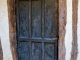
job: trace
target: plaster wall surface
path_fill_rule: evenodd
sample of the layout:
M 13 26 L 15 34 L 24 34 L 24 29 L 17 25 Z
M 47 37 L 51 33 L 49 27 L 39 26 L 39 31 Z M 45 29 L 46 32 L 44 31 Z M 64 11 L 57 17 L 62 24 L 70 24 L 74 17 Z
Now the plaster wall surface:
M 72 0 L 65 0 L 67 1 L 66 6 L 67 4 L 67 17 L 66 28 L 65 39 L 65 43 L 66 53 L 65 60 L 70 60 L 71 56 L 72 43 Z
M 14 60 L 12 58 L 10 46 L 9 35 L 9 28 L 8 17 L 8 13 L 7 0 L 0 0 L 0 34 L 2 47 L 3 53 L 3 60 Z
M 77 29 L 78 27 L 77 32 L 77 34 L 78 38 L 77 36 L 78 42 L 78 55 L 77 60 L 80 60 L 80 0 L 78 0 L 78 20 Z

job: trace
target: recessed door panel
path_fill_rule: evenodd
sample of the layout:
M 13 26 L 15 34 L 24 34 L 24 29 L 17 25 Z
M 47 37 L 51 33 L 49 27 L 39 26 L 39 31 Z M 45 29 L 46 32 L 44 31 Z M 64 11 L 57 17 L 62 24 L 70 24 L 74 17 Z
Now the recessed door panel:
M 54 46 L 55 48 L 54 44 L 50 43 L 45 43 L 44 47 L 45 49 L 45 60 L 55 60 L 54 57 L 54 49 L 55 51 Z
M 19 46 L 19 51 L 18 49 L 19 55 L 19 60 L 29 60 L 30 58 L 30 50 L 29 43 L 27 42 L 21 42 Z
M 57 14 L 57 9 L 56 11 L 57 7 L 56 8 L 57 4 L 56 6 L 57 2 L 56 1 L 58 0 L 45 0 L 45 38 L 54 38 L 55 37 L 56 39 L 57 35 L 58 29 L 55 28 L 57 27 L 58 28 L 57 24 L 55 23 L 59 21 L 57 21 L 58 16 L 56 16 Z
M 32 60 L 42 60 L 42 44 L 40 43 L 32 43 Z
M 32 10 L 31 8 L 32 12 L 32 20 L 31 18 L 32 22 L 32 37 L 41 37 L 41 0 L 32 0 Z
M 22 37 L 28 37 L 29 33 L 28 34 L 29 30 L 29 1 L 21 1 L 19 4 L 19 10 L 18 8 L 19 12 L 18 10 L 19 14 L 19 24 L 18 22 L 19 26 L 19 36 Z

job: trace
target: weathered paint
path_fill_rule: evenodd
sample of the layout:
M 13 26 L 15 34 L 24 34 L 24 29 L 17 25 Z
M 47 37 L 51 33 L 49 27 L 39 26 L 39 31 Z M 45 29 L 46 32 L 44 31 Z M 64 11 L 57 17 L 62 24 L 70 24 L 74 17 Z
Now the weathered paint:
M 9 25 L 8 20 L 8 16 L 7 5 L 7 1 L 5 0 L 0 0 L 0 33 L 2 46 L 3 52 L 3 56 L 4 60 L 13 60 L 10 47 L 10 42 L 9 39 L 10 41 L 9 36 L 9 27 L 8 23 Z M 72 42 L 72 27 L 71 29 L 72 23 L 72 0 L 67 0 L 67 19 L 66 30 L 65 34 L 66 32 L 65 39 L 65 43 L 66 53 L 65 60 L 70 60 L 71 56 Z M 78 7 L 78 22 L 77 27 L 78 25 L 77 29 L 78 27 L 77 31 L 78 35 L 77 33 L 78 37 L 77 36 L 78 40 L 78 55 L 77 60 L 80 60 L 80 0 L 78 0 L 78 4 L 79 2 Z
M 77 23 L 78 21 L 77 26 L 77 34 L 78 38 L 77 36 L 78 42 L 78 55 L 77 60 L 80 60 L 80 0 L 78 0 L 78 19 Z
M 66 32 L 65 39 L 65 43 L 66 51 L 66 55 L 65 60 L 70 60 L 71 56 L 71 52 L 72 44 L 72 0 L 67 0 L 67 19 L 66 30 L 65 34 Z
M 17 25 L 19 25 L 17 26 L 18 33 L 17 33 L 19 37 L 17 37 L 18 38 L 18 41 L 19 43 L 18 44 L 19 47 L 18 47 L 18 55 L 19 55 L 19 60 L 29 60 L 31 58 L 31 60 L 57 60 L 57 53 L 56 54 L 57 46 L 56 45 L 58 44 L 55 42 L 54 41 L 57 41 L 57 39 L 56 38 L 58 38 L 58 27 L 57 26 L 59 26 L 57 25 L 58 23 L 57 22 L 58 22 L 58 16 L 57 15 L 58 15 L 58 10 L 57 9 L 58 9 L 57 3 L 59 2 L 57 0 L 45 0 L 44 4 L 43 1 L 41 2 L 41 0 L 38 1 L 36 0 L 36 1 L 34 1 L 32 0 L 31 2 L 32 2 L 32 7 L 31 6 L 30 7 L 28 7 L 29 6 L 29 3 L 30 1 L 21 1 L 19 2 L 18 7 L 17 7 L 18 9 L 17 9 L 18 11 L 17 12 L 19 13 L 17 14 L 17 18 L 19 18 L 17 19 Z M 32 13 L 31 14 L 30 13 L 28 13 L 28 8 L 30 8 L 31 7 Z M 41 16 L 41 13 L 44 13 L 45 14 L 45 17 L 43 17 Z M 45 7 L 44 9 L 41 9 L 41 7 Z M 41 12 L 41 10 L 45 12 Z M 30 14 L 30 18 L 28 18 Z M 57 24 L 55 24 L 55 21 Z M 41 39 L 38 39 L 38 38 L 41 38 Z M 28 24 L 28 22 L 30 23 Z M 41 28 L 42 26 L 43 28 Z M 43 30 L 45 30 L 44 32 Z M 30 32 L 32 33 L 30 34 Z M 42 35 L 44 35 L 43 37 Z M 29 9 L 30 12 L 30 9 Z M 25 36 L 25 39 L 24 39 Z M 32 54 L 29 54 L 32 53 Z M 26 17 L 26 16 L 28 16 Z M 32 18 L 30 19 L 30 18 Z M 30 20 L 32 20 L 30 21 Z M 33 21 L 31 22 L 31 21 Z M 45 39 L 45 38 L 47 38 Z M 54 38 L 52 39 L 52 38 Z M 54 39 L 54 41 L 53 40 Z M 29 43 L 31 43 L 29 44 Z M 29 52 L 31 52 L 29 53 Z M 27 25 L 26 24 L 27 24 Z M 44 26 L 44 27 L 43 26 Z M 30 28 L 30 29 L 29 29 Z M 47 40 L 46 40 L 47 39 Z M 27 41 L 26 41 L 27 40 Z M 50 41 L 51 41 L 51 42 Z M 52 42 L 53 41 L 53 42 Z M 31 47 L 32 46 L 32 47 Z M 44 56 L 45 55 L 45 56 Z
M 0 0 L 0 34 L 2 47 L 3 53 L 3 60 L 14 60 L 12 58 L 10 46 L 9 35 L 9 25 L 8 21 L 9 23 L 8 19 L 8 15 L 7 4 L 7 0 Z

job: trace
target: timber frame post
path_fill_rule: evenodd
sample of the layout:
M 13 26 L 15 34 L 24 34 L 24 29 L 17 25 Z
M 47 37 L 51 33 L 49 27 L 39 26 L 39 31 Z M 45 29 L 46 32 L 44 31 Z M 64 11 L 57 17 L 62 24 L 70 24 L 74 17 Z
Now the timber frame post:
M 58 47 L 58 60 L 65 60 L 66 49 L 65 48 L 65 36 L 66 28 L 65 30 L 66 24 L 66 20 L 67 10 L 67 6 L 66 2 L 67 4 L 66 0 L 59 0 L 59 34 Z
M 72 9 L 73 7 L 72 11 L 73 9 L 72 21 L 73 19 L 72 24 L 72 28 L 73 32 L 72 30 L 73 35 L 72 33 L 73 36 L 72 45 L 71 58 L 70 60 L 77 60 L 78 50 L 78 46 L 77 33 L 77 26 L 78 14 L 78 0 L 73 0 L 72 3 Z
M 65 60 L 65 51 L 66 53 L 65 48 L 65 44 L 64 43 L 65 39 L 64 41 L 65 36 L 65 32 L 66 18 L 66 0 L 58 0 L 59 2 L 58 6 L 59 4 L 59 10 L 58 8 L 59 14 L 59 34 L 58 47 L 58 60 Z M 9 28 L 10 40 L 10 44 L 12 52 L 13 60 L 18 60 L 17 51 L 17 45 L 16 32 L 16 16 L 15 9 L 16 5 L 15 0 L 7 0 L 8 6 L 8 10 L 9 24 Z
M 10 41 L 10 45 L 13 58 L 13 60 L 18 60 L 17 49 L 17 45 L 16 32 L 16 18 L 15 9 L 16 5 L 15 0 L 7 0 L 8 6 L 8 12 L 9 24 L 9 29 Z

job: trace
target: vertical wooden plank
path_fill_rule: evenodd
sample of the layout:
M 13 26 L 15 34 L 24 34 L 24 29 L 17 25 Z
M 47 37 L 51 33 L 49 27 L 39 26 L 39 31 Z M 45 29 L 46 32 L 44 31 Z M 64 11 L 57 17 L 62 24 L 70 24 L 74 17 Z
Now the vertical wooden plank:
M 55 60 L 58 60 L 58 43 L 57 41 L 54 45 L 54 56 Z
M 30 51 L 30 60 L 32 60 L 32 43 L 33 42 L 29 41 Z
M 1 42 L 1 38 L 0 40 L 0 60 L 3 60 L 3 54 Z
M 66 9 L 67 11 L 66 4 L 66 0 L 59 0 L 59 34 L 58 47 L 58 60 L 65 60 L 65 56 L 66 52 L 65 47 L 65 39 L 64 41 L 65 36 L 65 32 L 66 20 L 66 14 L 67 16 Z
M 17 27 L 19 31 L 18 30 L 19 37 L 29 37 L 29 1 L 20 1 L 18 5 L 20 5 L 16 8 L 18 8 L 17 12 L 18 12 L 17 17 L 18 19 L 16 20 L 18 20 L 17 24 L 20 26 Z
M 14 2 L 16 3 L 16 6 L 13 8 L 17 8 L 15 9 L 16 11 L 15 10 L 16 17 L 16 21 L 15 21 L 17 25 L 15 26 L 17 31 L 16 32 L 16 36 L 17 38 L 16 40 L 17 40 L 17 49 L 17 53 L 18 53 L 19 53 L 19 49 L 20 45 L 19 43 L 20 43 L 17 39 L 18 39 L 19 39 L 18 36 L 19 38 L 19 13 L 18 15 L 19 11 L 18 12 L 19 8 L 19 0 Z M 17 56 L 17 60 L 19 59 L 19 56 Z M 17 54 L 18 55 L 20 54 Z
M 42 60 L 46 60 L 44 58 L 44 42 L 42 42 Z
M 10 41 L 10 45 L 12 53 L 13 59 L 14 60 L 18 60 L 17 51 L 17 46 L 16 33 L 16 20 L 15 9 L 16 3 L 15 5 L 15 0 L 7 0 L 8 8 L 8 12 L 9 24 L 9 29 Z
M 31 25 L 32 23 L 32 37 L 42 38 L 41 37 L 41 0 L 32 0 L 32 4 L 31 2 L 32 6 L 31 11 L 32 9 L 31 13 L 32 11 L 31 17 L 32 15 L 31 21 L 32 21 Z
M 78 48 L 77 35 L 77 25 L 78 13 L 78 0 L 72 0 L 72 12 L 73 10 L 72 21 L 73 19 L 72 23 L 73 35 L 72 48 L 71 56 L 71 60 L 77 60 Z
M 41 43 L 38 43 L 32 42 L 32 60 L 42 60 L 42 47 Z
M 29 0 L 29 36 L 31 39 L 31 0 Z
M 43 60 L 56 60 L 55 57 L 56 56 L 58 55 L 54 55 L 55 53 L 54 54 L 55 50 L 54 52 L 55 48 L 53 43 L 45 43 L 44 47 L 45 49 L 45 59 Z
M 20 45 L 18 49 L 19 49 L 18 54 L 19 52 L 19 59 L 17 60 L 31 60 L 29 59 L 30 57 L 30 49 L 29 45 L 30 47 L 29 42 L 20 42 L 20 44 L 18 45 Z
M 58 25 L 57 21 L 58 23 L 58 15 L 57 17 L 58 11 L 58 5 L 57 7 L 58 3 L 58 0 L 45 0 L 45 13 L 44 11 L 45 15 L 45 38 L 57 38 L 58 34 L 57 31 L 58 33 L 58 28 L 57 23 Z
M 42 38 L 44 38 L 44 20 L 45 22 L 44 16 L 45 12 L 44 14 L 44 7 L 45 3 L 44 0 L 42 0 Z
M 45 0 L 42 0 L 42 38 L 44 39 L 44 24 L 45 18 L 44 20 L 45 10 Z M 44 58 L 44 41 L 42 43 L 42 60 L 46 60 Z

